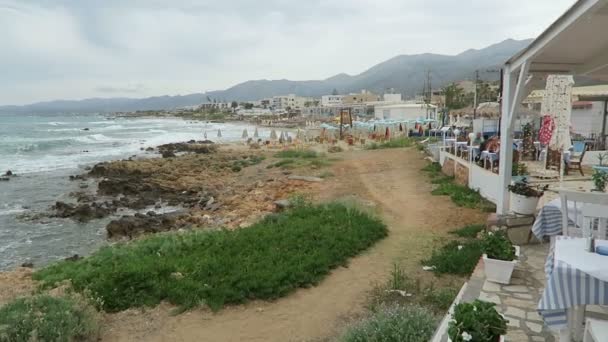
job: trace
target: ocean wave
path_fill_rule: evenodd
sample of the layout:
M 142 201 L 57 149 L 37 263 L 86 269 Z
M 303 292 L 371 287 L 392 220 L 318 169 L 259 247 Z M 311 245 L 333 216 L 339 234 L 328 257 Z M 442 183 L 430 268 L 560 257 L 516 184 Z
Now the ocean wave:
M 74 141 L 85 143 L 89 143 L 108 142 L 116 140 L 112 138 L 102 134 L 94 134 L 90 135 L 73 138 Z

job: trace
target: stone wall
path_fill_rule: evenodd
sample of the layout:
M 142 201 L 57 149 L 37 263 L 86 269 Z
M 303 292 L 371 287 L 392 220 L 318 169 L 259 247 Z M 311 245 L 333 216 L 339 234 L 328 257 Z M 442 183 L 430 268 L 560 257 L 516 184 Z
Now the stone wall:
M 531 229 L 535 219 L 534 215 L 519 215 L 515 214 L 499 215 L 494 213 L 489 215 L 486 224 L 486 231 L 506 231 L 509 238 L 514 245 L 523 245 L 539 243 L 539 241 L 531 233 Z
M 453 177 L 454 175 L 454 160 L 447 158 L 446 159 L 442 167 L 442 171 L 445 175 L 449 177 Z
M 459 163 L 456 163 L 455 180 L 456 183 L 463 186 L 468 186 L 469 180 L 469 168 Z

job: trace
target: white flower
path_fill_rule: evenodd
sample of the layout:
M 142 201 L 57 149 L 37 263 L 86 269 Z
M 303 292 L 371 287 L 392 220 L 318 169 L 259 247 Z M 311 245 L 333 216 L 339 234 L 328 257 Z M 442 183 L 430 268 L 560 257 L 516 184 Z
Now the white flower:
M 495 233 L 491 232 L 486 233 L 490 236 L 491 236 Z
M 462 250 L 463 246 L 461 245 L 459 245 L 458 248 L 458 250 Z
M 475 312 L 477 311 L 477 307 L 475 305 L 473 308 L 474 313 Z
M 468 334 L 470 333 L 464 332 L 461 335 L 463 340 L 466 341 L 471 341 L 472 339 L 472 335 Z

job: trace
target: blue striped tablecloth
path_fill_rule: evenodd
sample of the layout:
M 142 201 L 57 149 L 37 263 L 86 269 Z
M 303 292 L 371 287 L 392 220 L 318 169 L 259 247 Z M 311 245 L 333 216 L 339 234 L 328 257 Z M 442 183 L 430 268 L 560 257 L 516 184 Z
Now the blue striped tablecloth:
M 555 262 L 554 257 L 554 250 L 551 250 L 548 257 L 545 266 L 546 276 L 546 285 L 540 301 L 538 305 L 538 311 L 543 318 L 546 325 L 552 329 L 558 331 L 567 327 L 567 310 L 570 308 L 583 305 L 608 305 L 608 283 L 591 276 L 561 261 Z M 576 239 L 581 241 L 581 249 L 583 249 L 585 240 L 574 238 L 559 236 L 555 240 L 569 240 Z
M 562 199 L 558 198 L 543 206 L 540 210 L 536 218 L 532 228 L 533 233 L 541 242 L 544 237 L 550 237 L 560 235 L 563 233 L 562 223 L 561 200 Z M 569 224 L 574 225 L 572 218 L 574 215 L 574 208 L 569 201 L 568 213 L 569 219 Z M 579 211 L 578 218 L 583 218 Z M 580 208 L 576 208 L 578 209 L 580 212 Z

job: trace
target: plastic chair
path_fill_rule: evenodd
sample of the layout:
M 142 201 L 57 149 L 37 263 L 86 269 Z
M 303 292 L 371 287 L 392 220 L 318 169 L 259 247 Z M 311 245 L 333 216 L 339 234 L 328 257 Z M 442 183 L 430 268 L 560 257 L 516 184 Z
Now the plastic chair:
M 590 231 L 595 238 L 606 239 L 606 227 L 608 224 L 608 194 L 572 191 L 568 190 L 559 190 L 561 200 L 562 226 L 564 236 L 579 237 L 584 237 L 583 229 L 591 228 Z M 569 211 L 572 213 L 573 219 L 569 219 Z M 567 202 L 573 202 L 573 205 L 569 207 Z M 570 224 L 572 221 L 574 225 Z
M 608 321 L 603 321 L 592 319 L 587 319 L 585 327 L 585 331 L 584 335 L 583 342 L 599 342 L 608 341 Z

